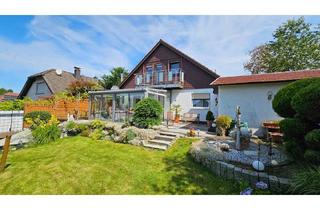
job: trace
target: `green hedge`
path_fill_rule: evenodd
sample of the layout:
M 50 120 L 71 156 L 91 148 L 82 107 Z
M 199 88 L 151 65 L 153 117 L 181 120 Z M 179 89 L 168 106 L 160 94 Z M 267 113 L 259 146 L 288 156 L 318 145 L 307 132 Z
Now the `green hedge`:
M 306 133 L 311 130 L 311 126 L 308 123 L 304 122 L 297 118 L 286 118 L 281 121 L 280 121 L 279 125 L 281 130 L 284 134 L 287 137 L 291 138 L 295 138 L 303 140 Z
M 305 140 L 308 147 L 311 148 L 320 150 L 320 129 L 315 129 L 311 131 L 305 136 Z
M 132 121 L 135 126 L 143 128 L 148 128 L 155 125 L 159 125 L 160 124 L 162 120 L 163 108 L 159 101 L 156 100 L 152 98 L 144 98 L 144 99 L 140 101 L 135 105 L 134 110 Z
M 294 110 L 295 110 L 299 117 L 313 122 L 318 123 L 320 122 L 320 80 L 317 80 L 313 82 L 313 83 L 306 87 L 298 91 L 292 98 L 291 104 Z
M 296 112 L 292 106 L 291 103 L 292 98 L 297 94 L 297 92 L 311 84 L 320 79 L 316 79 L 312 78 L 313 79 L 305 79 L 296 81 L 280 89 L 274 97 L 273 101 L 272 102 L 272 106 L 275 112 L 280 116 L 285 118 L 288 117 L 293 117 L 297 113 Z

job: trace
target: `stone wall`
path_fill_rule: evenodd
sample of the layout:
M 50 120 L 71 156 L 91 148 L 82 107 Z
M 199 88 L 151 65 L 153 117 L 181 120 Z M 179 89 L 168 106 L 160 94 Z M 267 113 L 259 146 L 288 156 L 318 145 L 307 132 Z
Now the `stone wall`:
M 21 131 L 23 128 L 23 111 L 0 111 L 0 133 L 5 132 L 9 132 L 10 127 L 12 124 L 12 131 Z
M 228 163 L 221 161 L 216 160 L 211 156 L 206 153 L 199 150 L 193 148 L 190 152 L 191 156 L 195 159 L 195 161 L 200 163 L 210 169 L 215 175 L 223 177 L 223 178 L 238 181 L 248 181 L 253 187 L 258 181 L 262 181 L 268 184 L 269 188 L 274 191 L 283 192 L 287 190 L 289 186 L 289 179 L 270 175 L 264 172 L 259 172 L 251 170 L 244 169 Z

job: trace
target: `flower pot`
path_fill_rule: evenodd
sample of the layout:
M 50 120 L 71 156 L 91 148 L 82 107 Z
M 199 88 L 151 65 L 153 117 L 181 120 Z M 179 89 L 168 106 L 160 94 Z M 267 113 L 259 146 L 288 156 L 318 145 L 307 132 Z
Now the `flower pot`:
M 180 121 L 180 115 L 175 115 L 174 123 L 175 121 L 175 123 L 179 123 Z

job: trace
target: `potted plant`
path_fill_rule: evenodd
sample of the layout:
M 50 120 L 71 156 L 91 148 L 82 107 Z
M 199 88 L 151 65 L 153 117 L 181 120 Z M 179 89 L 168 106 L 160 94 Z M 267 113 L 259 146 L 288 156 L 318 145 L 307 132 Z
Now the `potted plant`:
M 206 117 L 207 125 L 209 128 L 212 127 L 212 124 L 215 119 L 213 114 L 212 111 L 209 110 L 207 113 Z
M 222 115 L 218 116 L 216 120 L 218 135 L 223 136 L 223 138 L 226 134 L 227 129 L 230 128 L 231 122 L 232 122 L 232 118 L 229 116 L 225 115 Z
M 171 107 L 171 112 L 172 110 L 175 114 L 175 118 L 174 121 L 175 123 L 179 123 L 180 121 L 180 112 L 182 111 L 181 106 L 177 104 L 175 106 L 174 103 Z

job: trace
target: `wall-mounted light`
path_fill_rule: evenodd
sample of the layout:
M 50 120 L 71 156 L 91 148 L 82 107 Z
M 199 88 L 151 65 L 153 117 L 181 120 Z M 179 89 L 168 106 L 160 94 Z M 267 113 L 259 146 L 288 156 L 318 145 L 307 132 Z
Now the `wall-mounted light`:
M 267 93 L 267 98 L 268 100 L 272 100 L 273 96 L 273 93 L 270 89 Z

